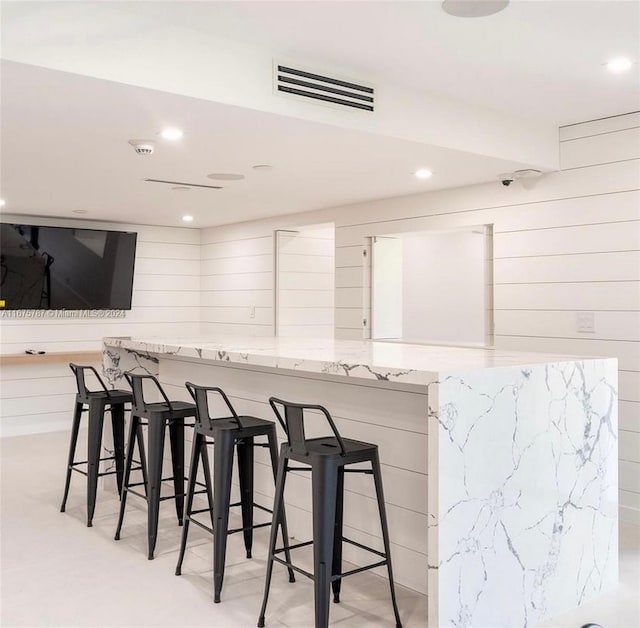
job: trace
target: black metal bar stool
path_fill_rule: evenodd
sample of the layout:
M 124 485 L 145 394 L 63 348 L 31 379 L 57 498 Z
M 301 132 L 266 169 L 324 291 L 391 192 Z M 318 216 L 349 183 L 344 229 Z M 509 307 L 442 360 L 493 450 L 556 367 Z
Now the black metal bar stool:
M 397 628 L 402 628 L 396 600 L 391 561 L 388 529 L 377 445 L 341 437 L 328 411 L 323 406 L 292 403 L 272 397 L 269 402 L 287 435 L 288 442 L 282 444 L 279 461 L 263 604 L 257 626 L 265 627 L 265 615 L 274 561 L 296 570 L 314 581 L 315 614 L 315 628 L 328 627 L 330 589 L 333 588 L 334 602 L 340 602 L 341 578 L 370 569 L 387 565 L 391 597 Z M 343 537 L 343 499 L 344 473 L 370 473 L 374 479 L 384 547 L 384 553 Z M 311 472 L 312 490 L 313 540 L 276 549 L 277 530 L 284 513 L 284 492 L 286 475 L 291 470 Z M 382 559 L 370 565 L 342 573 L 342 545 L 343 541 L 378 555 Z M 305 411 L 321 412 L 326 419 L 334 436 L 309 439 L 305 437 Z M 284 560 L 277 554 L 313 544 L 314 570 L 311 574 L 293 565 L 288 557 Z M 347 465 L 369 462 L 372 469 L 347 469 Z M 290 467 L 290 460 L 309 466 Z M 279 405 L 284 408 L 284 421 L 278 409 Z
M 65 512 L 70 485 L 72 470 L 87 476 L 87 526 L 91 527 L 95 509 L 98 478 L 107 475 L 116 474 L 118 493 L 122 492 L 124 464 L 124 426 L 125 404 L 132 402 L 132 392 L 121 390 L 109 390 L 93 366 L 81 365 L 70 363 L 70 367 L 75 376 L 77 387 L 64 493 L 60 511 Z M 75 454 L 82 413 L 88 411 L 89 416 L 88 421 L 88 449 L 86 461 L 75 461 Z M 114 448 L 114 456 L 100 457 L 105 411 L 111 413 Z M 102 389 L 93 391 L 88 389 L 85 374 L 88 370 L 93 374 Z M 115 460 L 115 470 L 99 472 L 100 461 Z M 138 439 L 140 458 L 144 462 L 144 451 L 141 439 Z M 78 467 L 87 464 L 86 471 Z
M 127 495 L 131 493 L 146 500 L 148 507 L 148 560 L 153 559 L 157 536 L 160 501 L 174 498 L 179 526 L 183 521 L 184 499 L 184 418 L 195 417 L 195 405 L 187 402 L 169 400 L 156 377 L 150 375 L 125 372 L 124 375 L 133 390 L 133 405 L 131 413 L 130 433 L 125 465 L 119 518 L 114 540 L 119 540 L 124 517 Z M 134 489 L 142 483 L 130 483 L 133 458 L 133 435 L 137 433 L 143 424 L 148 426 L 148 466 L 147 471 L 148 485 L 143 495 Z M 162 478 L 163 454 L 166 428 L 169 429 L 173 473 L 170 478 Z M 152 382 L 165 401 L 149 403 L 145 402 L 143 382 Z M 161 497 L 161 482 L 173 480 L 174 495 Z
M 254 524 L 253 509 L 257 508 L 271 513 L 272 511 L 254 502 L 254 447 L 269 447 L 274 480 L 278 463 L 277 442 L 275 423 L 251 416 L 239 416 L 221 388 L 200 386 L 187 382 L 186 386 L 196 403 L 197 414 L 191 458 L 186 508 L 181 547 L 175 574 L 180 575 L 186 546 L 190 521 L 211 533 L 214 538 L 214 602 L 219 603 L 223 584 L 227 542 L 227 535 L 243 531 L 247 559 L 252 557 L 253 529 L 269 526 L 272 522 Z M 199 460 L 207 461 L 207 445 L 214 445 L 214 471 L 213 508 L 196 510 L 192 510 Z M 223 418 L 211 418 L 209 408 L 209 393 L 220 395 L 231 415 Z M 234 449 L 237 449 L 240 491 L 240 503 L 230 503 Z M 230 507 L 241 506 L 242 528 L 229 530 L 229 517 Z M 193 517 L 207 511 L 211 514 L 212 528 Z M 210 487 L 210 472 L 207 462 L 204 466 L 205 481 Z M 282 524 L 283 543 L 286 543 L 287 527 L 284 518 Z M 255 443 L 254 438 L 267 436 L 267 444 Z M 295 581 L 293 570 L 289 569 L 289 582 Z

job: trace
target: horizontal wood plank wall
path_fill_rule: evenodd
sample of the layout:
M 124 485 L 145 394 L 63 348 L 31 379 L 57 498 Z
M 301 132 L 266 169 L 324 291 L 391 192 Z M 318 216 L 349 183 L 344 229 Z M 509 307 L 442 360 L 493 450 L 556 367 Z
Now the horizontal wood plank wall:
M 31 348 L 49 353 L 94 350 L 101 350 L 103 336 L 148 336 L 153 335 L 176 336 L 191 336 L 199 334 L 200 314 L 200 231 L 191 229 L 36 218 L 21 216 L 3 216 L 3 222 L 17 222 L 85 228 L 125 230 L 138 232 L 132 308 L 123 318 L 58 318 L 29 319 L 7 318 L 0 320 L 0 353 L 5 354 L 19 354 Z M 7 436 L 64 429 L 69 429 L 75 391 L 73 377 L 67 363 L 62 361 L 39 365 L 28 363 L 3 366 L 0 378 L 0 434 Z M 101 360 L 93 365 L 101 367 Z
M 334 225 L 314 227 L 302 227 L 294 231 L 283 231 L 279 233 L 278 274 L 278 335 L 282 337 L 315 337 L 334 338 Z
M 640 474 L 640 404 L 638 388 L 640 360 L 640 144 L 635 140 L 640 121 L 638 113 L 560 128 L 560 150 L 564 171 L 546 174 L 528 189 L 516 182 L 506 189 L 497 182 L 394 198 L 206 230 L 202 240 L 233 250 L 236 242 L 258 255 L 257 238 L 269 240 L 261 254 L 269 257 L 273 228 L 291 228 L 295 224 L 336 223 L 336 248 L 335 321 L 337 337 L 360 339 L 368 334 L 362 320 L 369 321 L 369 236 L 417 230 L 440 229 L 489 224 L 494 226 L 494 252 L 495 345 L 499 348 L 619 358 L 620 378 L 620 496 L 623 517 L 640 523 L 640 493 L 637 479 Z M 271 317 L 272 294 L 265 283 L 259 292 L 250 284 L 243 294 L 246 304 L 260 298 Z M 577 332 L 576 312 L 586 310 L 595 312 L 594 333 Z M 225 328 L 225 323 L 211 312 L 206 320 L 215 328 Z M 217 293 L 225 301 L 235 292 Z
M 275 279 L 274 274 L 275 230 L 295 230 L 332 221 L 324 219 L 330 212 L 322 211 L 290 216 L 280 216 L 263 220 L 240 223 L 206 229 L 201 231 L 202 297 L 202 327 L 204 334 L 231 333 L 254 336 L 272 336 L 274 332 Z M 291 272 L 287 278 L 287 288 L 284 292 L 285 297 L 291 305 L 299 302 L 299 291 L 305 287 L 309 274 Z M 325 306 L 327 299 L 327 294 L 315 289 L 305 295 L 307 305 L 316 307 Z M 255 316 L 251 316 L 255 307 Z

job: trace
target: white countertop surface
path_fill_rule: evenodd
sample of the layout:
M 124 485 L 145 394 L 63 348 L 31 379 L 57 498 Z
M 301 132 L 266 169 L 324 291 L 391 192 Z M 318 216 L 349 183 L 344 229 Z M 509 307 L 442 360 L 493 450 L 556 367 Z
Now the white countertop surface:
M 584 357 L 475 348 L 469 348 L 382 342 L 310 338 L 244 337 L 219 335 L 215 337 L 173 338 L 169 337 L 105 338 L 105 344 L 140 352 L 278 368 L 382 380 L 392 380 L 410 383 L 424 383 L 435 380 L 433 375 L 491 368 L 522 366 L 573 361 Z

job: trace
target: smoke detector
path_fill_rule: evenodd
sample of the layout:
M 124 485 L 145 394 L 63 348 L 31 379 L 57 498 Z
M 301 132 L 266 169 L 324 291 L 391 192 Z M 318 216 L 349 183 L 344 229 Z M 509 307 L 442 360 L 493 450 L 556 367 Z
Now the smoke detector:
M 155 149 L 155 145 L 153 141 L 147 140 L 137 140 L 129 140 L 129 144 L 133 146 L 136 153 L 140 155 L 152 155 Z

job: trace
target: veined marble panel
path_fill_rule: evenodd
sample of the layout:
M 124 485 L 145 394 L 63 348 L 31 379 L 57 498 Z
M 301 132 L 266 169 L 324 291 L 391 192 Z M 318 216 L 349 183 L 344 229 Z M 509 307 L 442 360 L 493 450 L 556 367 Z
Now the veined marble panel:
M 430 415 L 429 502 L 433 525 L 429 535 L 430 626 L 511 628 L 534 626 L 542 619 L 579 605 L 584 600 L 618 584 L 617 509 L 617 360 L 589 360 L 510 368 L 489 369 L 441 376 L 429 397 Z

